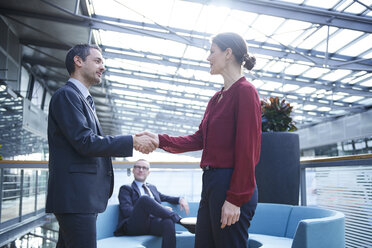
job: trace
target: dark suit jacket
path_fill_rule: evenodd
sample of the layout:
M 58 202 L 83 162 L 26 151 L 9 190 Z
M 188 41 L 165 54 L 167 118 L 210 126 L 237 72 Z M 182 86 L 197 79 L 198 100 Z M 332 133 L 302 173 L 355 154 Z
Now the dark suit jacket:
M 131 215 L 135 204 L 141 195 L 140 191 L 136 183 L 134 182 L 130 185 L 123 185 L 120 189 L 118 198 L 119 198 L 120 209 L 119 214 L 119 219 L 116 231 L 115 230 L 115 235 L 119 236 L 125 234 L 123 231 L 123 227 L 126 223 Z M 155 200 L 159 203 L 164 202 L 168 202 L 174 204 L 179 204 L 179 197 L 174 197 L 165 195 L 161 193 L 157 190 L 156 186 L 152 185 L 153 184 L 146 183 L 153 195 Z
M 46 213 L 96 213 L 103 212 L 107 205 L 108 198 L 112 195 L 113 185 L 113 170 L 110 156 L 132 156 L 133 148 L 132 136 L 102 136 L 102 132 L 98 120 L 83 95 L 73 83 L 67 81 L 66 85 L 57 90 L 53 96 L 50 102 L 48 121 L 49 165 L 49 171 L 48 190 L 46 204 Z

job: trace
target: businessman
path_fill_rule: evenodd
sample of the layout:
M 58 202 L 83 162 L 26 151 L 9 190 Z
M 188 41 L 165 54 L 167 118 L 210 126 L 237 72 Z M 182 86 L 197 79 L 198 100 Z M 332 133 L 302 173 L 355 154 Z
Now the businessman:
M 46 203 L 46 213 L 54 213 L 59 224 L 59 235 L 57 248 L 96 248 L 96 220 L 97 214 L 105 210 L 109 198 L 112 194 L 113 186 L 113 173 L 111 156 L 125 157 L 132 156 L 133 147 L 145 153 L 150 153 L 158 144 L 149 137 L 143 138 L 129 135 L 111 136 L 103 136 L 99 121 L 96 114 L 93 100 L 89 92 L 90 87 L 101 82 L 102 74 L 105 69 L 100 48 L 96 46 L 86 44 L 75 46 L 68 51 L 65 62 L 70 78 L 66 84 L 55 92 L 50 103 L 48 121 L 49 165 L 48 193 Z
M 162 236 L 162 248 L 176 248 L 175 223 L 180 223 L 181 218 L 177 213 L 173 212 L 171 208 L 161 205 L 162 201 L 180 205 L 180 209 L 185 211 L 187 215 L 189 212 L 189 207 L 187 201 L 183 198 L 168 196 L 160 193 L 155 186 L 145 182 L 150 172 L 150 164 L 145 160 L 142 159 L 137 161 L 133 167 L 133 174 L 135 179 L 131 185 L 125 185 L 120 188 L 119 197 L 120 208 L 119 219 L 115 234 L 116 236 L 125 235 L 144 235 L 149 234 Z

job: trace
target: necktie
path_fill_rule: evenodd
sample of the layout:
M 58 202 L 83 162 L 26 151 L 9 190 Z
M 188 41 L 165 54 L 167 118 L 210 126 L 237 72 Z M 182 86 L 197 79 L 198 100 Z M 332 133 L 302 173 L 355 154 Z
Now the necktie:
M 92 108 L 93 111 L 95 111 L 95 108 L 93 100 L 91 96 L 89 95 L 88 94 L 87 99 L 89 103 Z
M 146 195 L 148 195 L 150 198 L 151 196 L 150 192 L 148 188 L 144 183 L 142 186 Z

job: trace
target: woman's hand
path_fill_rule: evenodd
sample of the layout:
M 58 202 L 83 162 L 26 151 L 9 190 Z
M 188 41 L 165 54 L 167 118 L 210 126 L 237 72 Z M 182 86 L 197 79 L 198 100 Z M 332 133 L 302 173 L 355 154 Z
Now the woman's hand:
M 240 207 L 237 206 L 227 201 L 225 201 L 222 207 L 221 216 L 221 229 L 223 229 L 226 225 L 230 226 L 233 224 L 234 224 L 239 221 L 240 213 Z

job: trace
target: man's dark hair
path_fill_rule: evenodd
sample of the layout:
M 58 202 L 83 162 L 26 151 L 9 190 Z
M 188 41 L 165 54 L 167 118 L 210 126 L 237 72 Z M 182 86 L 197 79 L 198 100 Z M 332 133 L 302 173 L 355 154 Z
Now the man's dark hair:
M 101 52 L 103 51 L 96 45 L 84 44 L 79 44 L 77 45 L 76 45 L 69 50 L 66 56 L 65 62 L 66 68 L 70 76 L 75 70 L 75 65 L 74 58 L 75 56 L 79 56 L 84 62 L 86 58 L 90 53 L 90 49 L 96 49 Z

